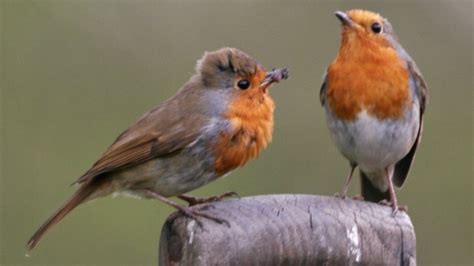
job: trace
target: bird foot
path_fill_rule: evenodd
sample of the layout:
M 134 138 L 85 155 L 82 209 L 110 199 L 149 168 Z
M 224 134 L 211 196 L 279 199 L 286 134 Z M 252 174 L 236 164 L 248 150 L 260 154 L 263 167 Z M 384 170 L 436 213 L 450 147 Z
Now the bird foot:
M 215 222 L 219 224 L 225 223 L 229 228 L 231 224 L 227 221 L 218 217 L 205 213 L 204 211 L 206 207 L 205 205 L 202 207 L 197 209 L 186 206 L 182 206 L 151 190 L 146 189 L 144 191 L 148 197 L 157 199 L 171 206 L 176 209 L 181 213 L 186 216 L 196 221 L 196 222 L 202 229 L 203 225 L 201 218 L 206 218 Z M 230 192 L 222 194 L 225 195 Z
M 399 210 L 400 211 L 406 212 L 408 211 L 408 207 L 406 206 L 399 206 L 398 204 L 391 201 L 388 201 L 384 199 L 385 200 L 380 201 L 379 204 L 386 206 L 392 207 L 393 211 L 392 210 L 392 215 L 395 216 Z
M 364 197 L 361 195 L 357 194 L 353 196 L 352 199 L 358 201 L 364 201 Z
M 345 199 L 347 196 L 344 194 L 337 192 L 333 195 L 333 196 L 337 198 Z
M 363 196 L 359 195 L 355 195 L 351 198 L 354 200 L 360 201 L 364 201 L 364 200 Z M 344 199 L 348 198 L 347 197 L 345 194 L 337 193 L 336 193 L 335 192 L 334 197 Z
M 199 227 L 203 228 L 203 224 L 201 218 L 205 218 L 213 221 L 219 224 L 226 224 L 230 229 L 230 223 L 226 220 L 213 215 L 211 215 L 200 210 L 195 210 L 188 207 L 180 207 L 182 208 L 178 208 L 178 211 L 182 213 L 184 215 L 194 220 L 199 226 Z
M 235 196 L 235 197 L 239 197 L 237 193 L 232 191 L 229 191 L 219 195 L 205 198 L 195 197 L 185 194 L 184 194 L 177 196 L 180 199 L 186 201 L 189 205 L 187 206 L 194 206 L 194 205 L 207 203 L 224 200 L 223 199 L 225 198 Z

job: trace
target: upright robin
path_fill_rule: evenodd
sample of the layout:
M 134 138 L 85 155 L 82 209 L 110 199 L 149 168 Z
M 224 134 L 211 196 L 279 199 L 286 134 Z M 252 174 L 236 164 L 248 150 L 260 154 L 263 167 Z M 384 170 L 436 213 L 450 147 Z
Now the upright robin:
M 362 10 L 352 10 L 345 13 L 338 10 L 335 15 L 342 23 L 342 39 L 338 55 L 326 72 L 320 92 L 320 101 L 324 108 L 331 137 L 340 151 L 350 161 L 350 170 L 340 196 L 345 197 L 355 168 L 359 166 L 361 176 L 362 196 L 365 200 L 376 202 L 382 201 L 392 206 L 395 212 L 399 209 L 394 186 L 401 187 L 406 179 L 422 134 L 423 117 L 427 96 L 427 86 L 416 64 L 399 43 L 397 36 L 388 20 L 375 13 Z
M 183 194 L 206 184 L 238 167 L 243 166 L 248 160 L 256 157 L 269 143 L 272 137 L 274 103 L 267 90 L 273 83 L 287 78 L 289 72 L 285 69 L 278 69 L 268 72 L 250 56 L 236 48 L 223 48 L 213 52 L 208 52 L 197 62 L 196 73 L 175 95 L 147 113 L 122 133 L 93 166 L 75 182 L 80 186 L 73 196 L 40 227 L 27 244 L 29 250 L 33 249 L 47 231 L 61 220 L 78 205 L 96 198 L 103 197 L 117 192 L 130 194 L 143 198 L 156 198 L 197 220 L 199 216 L 222 222 L 218 217 L 213 217 L 197 210 L 182 206 L 166 198 L 176 196 L 191 203 L 204 202 Z M 209 200 L 221 198 L 212 196 Z

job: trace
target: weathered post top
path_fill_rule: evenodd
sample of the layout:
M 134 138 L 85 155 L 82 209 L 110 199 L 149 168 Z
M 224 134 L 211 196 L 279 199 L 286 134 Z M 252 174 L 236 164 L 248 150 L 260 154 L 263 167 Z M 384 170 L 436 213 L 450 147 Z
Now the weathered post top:
M 378 204 L 326 196 L 298 195 L 290 195 L 282 194 L 250 197 L 221 201 L 192 207 L 227 220 L 231 227 L 202 218 L 203 228 L 199 227 L 196 222 L 178 213 L 171 215 L 163 226 L 160 244 L 159 265 L 165 265 L 416 265 L 416 242 L 414 229 L 409 217 L 405 212 L 399 212 L 393 217 L 392 209 Z

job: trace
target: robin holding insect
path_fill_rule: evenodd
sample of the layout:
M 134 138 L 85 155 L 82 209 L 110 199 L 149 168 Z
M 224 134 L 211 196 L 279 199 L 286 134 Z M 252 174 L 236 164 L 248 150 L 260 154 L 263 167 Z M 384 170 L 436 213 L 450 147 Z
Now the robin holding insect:
M 395 213 L 399 208 L 394 187 L 401 187 L 406 179 L 421 138 L 427 95 L 427 86 L 416 64 L 400 44 L 397 36 L 388 20 L 378 14 L 363 10 L 352 10 L 347 12 L 337 11 L 335 14 L 342 24 L 342 34 L 341 45 L 337 57 L 327 69 L 320 92 L 320 99 L 325 111 L 330 134 L 338 149 L 350 163 L 350 170 L 340 196 L 345 197 L 355 168 L 359 166 L 362 182 L 362 197 L 367 201 L 387 203 L 392 206 Z
M 154 198 L 174 207 L 184 214 L 198 221 L 201 216 L 220 223 L 225 221 L 217 217 L 212 217 L 201 211 L 182 206 L 167 198 L 175 195 L 191 204 L 221 199 L 230 193 L 207 199 L 198 199 L 183 194 L 206 184 L 245 164 L 249 160 L 256 157 L 270 142 L 272 137 L 274 102 L 267 92 L 272 84 L 288 77 L 288 69 L 276 69 L 268 72 L 250 56 L 236 48 L 224 48 L 216 51 L 205 53 L 196 65 L 196 73 L 175 95 L 147 113 L 122 133 L 90 169 L 75 182 L 80 186 L 75 194 L 40 227 L 28 242 L 28 250 L 33 249 L 48 230 L 60 221 L 79 204 L 115 193 L 127 193 L 143 198 Z

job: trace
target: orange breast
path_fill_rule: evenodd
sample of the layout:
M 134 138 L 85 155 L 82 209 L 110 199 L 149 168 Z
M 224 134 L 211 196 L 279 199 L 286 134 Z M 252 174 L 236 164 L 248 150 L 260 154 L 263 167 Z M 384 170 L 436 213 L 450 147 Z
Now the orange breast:
M 327 100 L 331 109 L 340 119 L 350 120 L 354 119 L 360 111 L 365 110 L 370 114 L 380 119 L 402 117 L 404 106 L 409 100 L 409 74 L 393 48 L 380 48 L 367 46 L 362 43 L 359 45 L 351 45 L 350 50 L 345 51 L 342 48 L 339 55 L 336 59 L 328 68 L 327 93 Z
M 245 164 L 248 160 L 256 157 L 260 152 L 264 148 L 268 145 L 272 138 L 274 102 L 268 95 L 264 94 L 255 95 L 251 96 L 243 94 L 233 100 L 224 116 L 231 122 L 232 126 L 231 132 L 221 133 L 214 149 L 214 153 L 216 157 L 214 165 L 217 173 L 222 175 L 236 168 Z

